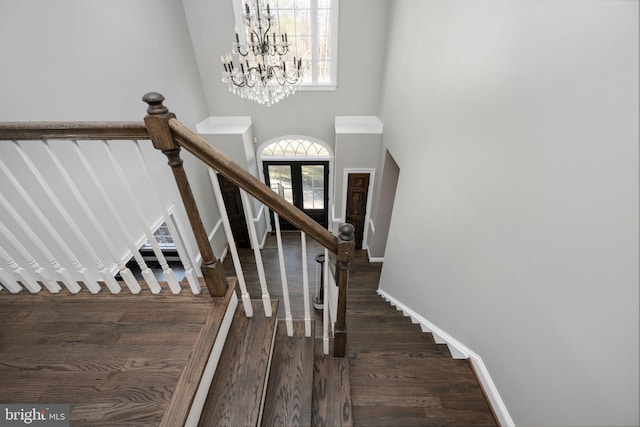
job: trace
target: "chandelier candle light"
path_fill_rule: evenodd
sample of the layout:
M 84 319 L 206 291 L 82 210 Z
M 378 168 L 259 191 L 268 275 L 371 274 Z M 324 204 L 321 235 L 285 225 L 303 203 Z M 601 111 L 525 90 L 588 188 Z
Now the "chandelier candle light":
M 271 11 L 269 0 L 261 4 L 261 0 L 255 0 L 255 6 L 251 8 L 247 0 L 244 4 L 244 11 L 243 15 L 245 43 L 241 43 L 237 27 L 235 31 L 235 41 L 232 45 L 232 54 L 220 57 L 224 68 L 221 80 L 229 85 L 229 90 L 240 96 L 269 106 L 294 93 L 300 85 L 303 75 L 302 61 L 294 56 L 292 61 L 287 58 L 290 52 L 287 32 L 278 35 L 272 28 L 276 27 L 275 16 Z M 233 55 L 237 55 L 237 65 L 235 64 Z

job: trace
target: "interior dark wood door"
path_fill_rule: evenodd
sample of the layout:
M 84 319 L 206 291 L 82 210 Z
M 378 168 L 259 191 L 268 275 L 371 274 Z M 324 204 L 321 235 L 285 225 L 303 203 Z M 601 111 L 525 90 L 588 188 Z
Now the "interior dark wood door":
M 367 201 L 369 185 L 369 173 L 348 173 L 348 179 L 346 213 L 346 221 L 355 227 L 356 249 L 362 249 L 363 237 L 365 226 L 365 221 Z
M 244 210 L 240 193 L 239 188 L 234 184 L 218 173 L 218 178 L 223 198 L 227 212 L 233 236 L 237 247 L 242 248 L 251 248 Z

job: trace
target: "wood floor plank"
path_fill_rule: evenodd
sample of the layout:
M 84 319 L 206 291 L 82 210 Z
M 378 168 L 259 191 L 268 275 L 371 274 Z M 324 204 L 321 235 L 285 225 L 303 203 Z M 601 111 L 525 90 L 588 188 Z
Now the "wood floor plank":
M 312 425 L 320 427 L 345 427 L 353 425 L 349 362 L 347 358 L 335 358 L 330 355 L 323 355 L 322 340 L 316 340 L 315 349 L 314 376 L 313 405 L 313 414 Z
M 173 298 L 151 294 L 129 295 L 123 290 L 124 295 L 90 294 L 82 291 L 77 295 L 66 294 L 46 295 L 36 294 L 0 295 L 0 319 L 6 319 L 0 332 L 0 401 L 4 403 L 45 403 L 56 402 L 71 404 L 71 425 L 158 426 L 160 421 L 193 348 L 194 342 L 209 313 L 216 304 L 206 293 L 198 296 L 182 295 Z
M 292 337 L 287 336 L 286 326 L 283 321 L 279 321 L 272 358 L 261 426 L 265 427 L 280 426 L 311 426 L 314 353 L 314 337 L 305 337 L 305 326 L 304 321 L 294 321 L 294 333 Z
M 268 374 L 268 366 L 276 325 L 276 317 L 265 318 L 261 300 L 252 301 L 254 315 L 250 319 L 245 316 L 241 305 L 237 308 L 227 340 L 222 352 L 213 382 L 208 394 L 199 424 L 201 426 L 239 426 L 256 425 L 259 417 L 264 390 L 265 381 Z M 277 301 L 272 301 L 272 310 L 276 314 L 278 306 Z

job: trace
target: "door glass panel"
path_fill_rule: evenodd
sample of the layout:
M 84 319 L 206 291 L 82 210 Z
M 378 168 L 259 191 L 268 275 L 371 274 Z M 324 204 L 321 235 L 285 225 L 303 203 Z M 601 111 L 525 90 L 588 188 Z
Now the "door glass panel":
M 303 200 L 303 209 L 324 209 L 324 179 L 325 175 L 324 171 L 325 165 L 301 165 L 302 180 Z
M 289 203 L 293 204 L 293 197 L 291 171 L 291 167 L 288 165 L 268 165 L 270 187 L 272 190 L 286 199 Z

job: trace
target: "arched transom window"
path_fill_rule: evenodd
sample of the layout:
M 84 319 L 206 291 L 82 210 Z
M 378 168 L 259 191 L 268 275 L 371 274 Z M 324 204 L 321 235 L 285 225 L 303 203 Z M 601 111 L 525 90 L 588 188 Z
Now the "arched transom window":
M 262 152 L 262 157 L 266 159 L 267 158 L 298 157 L 309 158 L 330 159 L 330 153 L 326 147 L 318 143 L 303 139 L 283 139 L 265 146 Z

